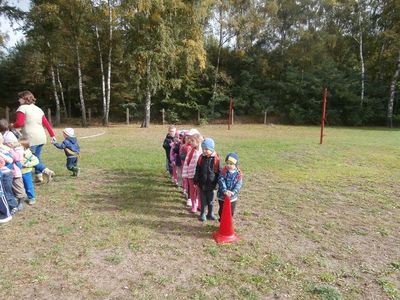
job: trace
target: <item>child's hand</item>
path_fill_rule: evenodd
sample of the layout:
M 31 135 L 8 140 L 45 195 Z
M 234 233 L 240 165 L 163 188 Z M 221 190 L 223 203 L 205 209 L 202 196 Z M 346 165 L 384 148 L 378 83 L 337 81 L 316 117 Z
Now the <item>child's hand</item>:
M 57 142 L 57 140 L 55 136 L 54 135 L 51 139 L 51 144 L 53 144 Z
M 230 197 L 234 194 L 232 191 L 226 191 L 224 194 Z

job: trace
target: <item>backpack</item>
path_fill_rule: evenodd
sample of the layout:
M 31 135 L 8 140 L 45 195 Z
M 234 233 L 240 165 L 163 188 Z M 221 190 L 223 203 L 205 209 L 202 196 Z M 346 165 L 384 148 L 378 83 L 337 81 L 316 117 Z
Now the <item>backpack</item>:
M 219 169 L 220 160 L 218 154 L 216 153 L 214 157 L 214 172 L 217 173 L 218 173 Z M 200 166 L 202 162 L 202 159 L 203 155 L 201 155 L 198 160 L 198 165 Z

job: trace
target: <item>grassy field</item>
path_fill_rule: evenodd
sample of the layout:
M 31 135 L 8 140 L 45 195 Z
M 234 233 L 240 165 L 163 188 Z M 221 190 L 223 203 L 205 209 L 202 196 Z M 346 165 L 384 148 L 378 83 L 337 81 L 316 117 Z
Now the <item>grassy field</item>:
M 293 299 L 400 299 L 400 130 L 327 128 L 324 145 L 319 145 L 319 129 L 315 127 L 302 127 L 238 125 L 228 132 L 225 126 L 208 126 L 200 128 L 201 133 L 216 140 L 216 150 L 223 156 L 232 149 L 239 154 L 244 175 L 244 186 L 241 192 L 234 221 L 236 231 L 242 239 L 236 244 L 216 246 L 211 233 L 218 229 L 218 222 L 201 223 L 187 209 L 182 195 L 170 181 L 164 170 L 164 153 L 161 146 L 167 127 L 154 126 L 149 129 L 140 129 L 134 126 L 109 127 L 104 135 L 79 141 L 83 150 L 81 162 L 82 175 L 79 179 L 71 177 L 65 167 L 64 153 L 49 145 L 45 147 L 44 162 L 58 173 L 53 183 L 37 187 L 38 202 L 19 214 L 8 224 L 0 227 L 2 242 L 0 248 L 0 299 Z M 80 137 L 102 132 L 102 128 L 76 129 Z M 61 139 L 61 130 L 57 130 L 57 136 Z

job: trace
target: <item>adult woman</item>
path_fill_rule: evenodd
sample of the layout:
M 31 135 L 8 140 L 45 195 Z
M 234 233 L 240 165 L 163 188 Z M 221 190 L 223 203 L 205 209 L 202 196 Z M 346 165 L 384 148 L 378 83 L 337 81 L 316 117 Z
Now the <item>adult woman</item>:
M 41 158 L 41 154 L 43 146 L 46 142 L 46 135 L 43 126 L 46 128 L 50 136 L 55 143 L 56 139 L 52 127 L 46 118 L 42 109 L 35 105 L 36 100 L 33 94 L 29 91 L 23 91 L 18 94 L 18 101 L 20 105 L 16 113 L 16 122 L 10 125 L 15 128 L 22 128 L 22 135 L 28 139 L 30 143 L 30 148 L 33 154 L 39 158 L 39 164 L 35 168 L 35 181 L 40 183 L 43 182 L 43 174 L 47 175 L 47 183 L 56 174 L 44 165 Z

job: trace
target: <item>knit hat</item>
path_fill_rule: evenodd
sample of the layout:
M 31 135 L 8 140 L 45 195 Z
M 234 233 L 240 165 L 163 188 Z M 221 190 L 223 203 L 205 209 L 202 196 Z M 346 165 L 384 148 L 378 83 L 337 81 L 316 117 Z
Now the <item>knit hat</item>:
M 238 165 L 239 161 L 239 158 L 237 154 L 232 152 L 233 153 L 229 153 L 226 157 L 225 162 L 229 161 L 235 164 L 236 165 Z
M 197 129 L 193 128 L 191 130 L 190 128 L 188 135 L 191 136 L 195 135 L 196 134 L 200 135 L 200 133 Z
M 211 151 L 214 151 L 215 147 L 215 144 L 213 139 L 211 138 L 206 138 L 202 143 L 201 145 L 202 149 L 207 149 Z
M 10 131 L 9 131 L 4 134 L 3 135 L 3 139 L 4 139 L 3 143 L 7 145 L 12 145 L 18 143 L 18 140 L 14 134 Z
M 73 128 L 65 128 L 63 131 L 63 133 L 69 137 L 75 137 L 74 130 Z

